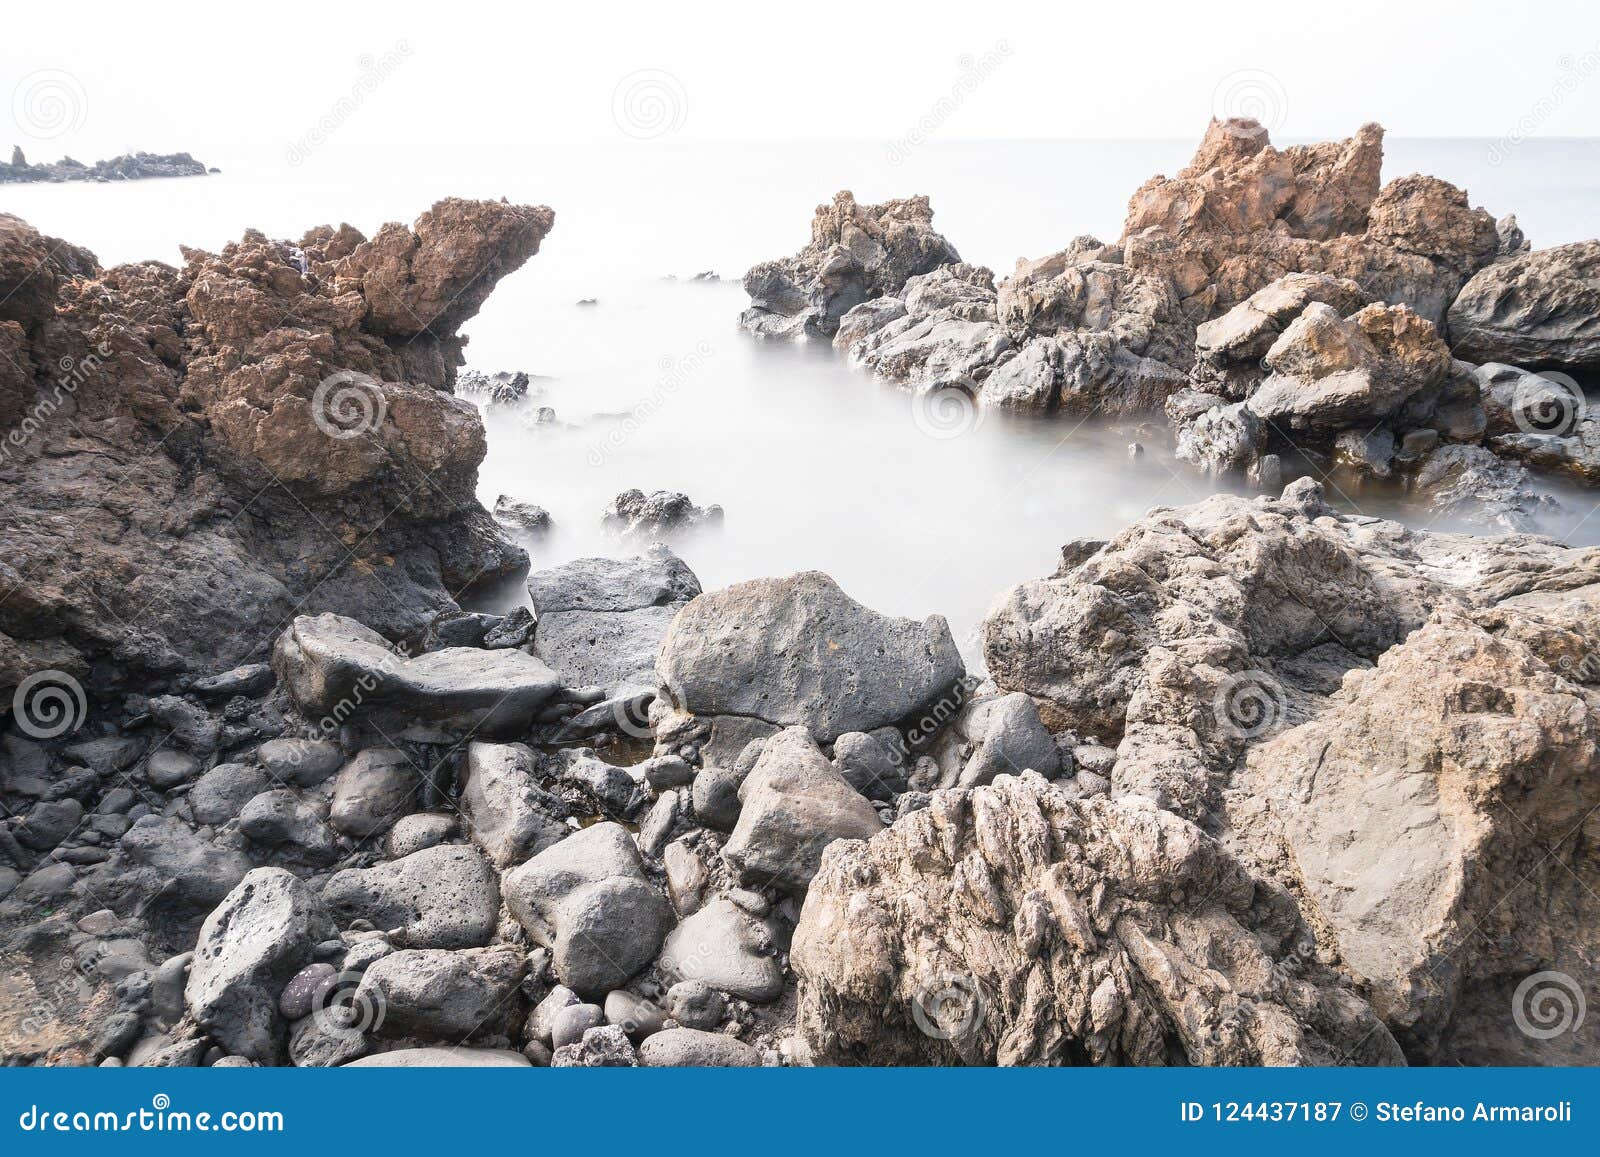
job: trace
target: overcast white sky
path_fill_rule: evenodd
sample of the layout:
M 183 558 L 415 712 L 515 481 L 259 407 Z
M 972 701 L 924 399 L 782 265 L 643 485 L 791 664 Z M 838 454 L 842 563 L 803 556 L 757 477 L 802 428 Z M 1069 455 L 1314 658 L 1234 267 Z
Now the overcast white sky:
M 185 149 L 222 162 L 287 148 L 333 116 L 340 144 L 359 150 L 403 144 L 415 160 L 478 144 L 516 151 L 552 141 L 904 138 L 1195 137 L 1212 111 L 1261 111 L 1278 138 L 1344 136 L 1361 121 L 1379 120 L 1398 136 L 1600 135 L 1600 9 L 1590 0 L 1517 3 L 1344 0 L 1340 3 L 1020 3 L 1004 0 L 906 4 L 604 3 L 497 5 L 473 3 L 212 2 L 203 4 L 9 4 L 0 56 L 0 94 L 10 96 L 10 137 L 38 160 L 69 152 L 86 161 L 132 148 Z

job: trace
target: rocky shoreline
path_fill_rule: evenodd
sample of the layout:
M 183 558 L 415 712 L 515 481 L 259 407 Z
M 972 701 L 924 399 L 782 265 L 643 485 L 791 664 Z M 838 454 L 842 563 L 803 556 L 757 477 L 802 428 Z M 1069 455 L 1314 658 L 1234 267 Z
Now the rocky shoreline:
M 528 376 L 463 373 L 464 324 L 555 226 L 549 208 L 446 199 L 408 225 L 320 227 L 289 243 L 253 232 L 219 252 L 103 270 L 92 254 L 0 215 L 0 711 L 0 1053 L 9 1065 L 594 1066 L 885 1064 L 1586 1064 L 1600 1059 L 1593 1035 L 1526 1032 L 1531 984 L 1592 977 L 1600 948 L 1600 554 L 1527 533 L 1445 534 L 1336 510 L 1314 478 L 1274 484 L 1268 457 L 1292 450 L 1425 477 L 1459 469 L 1495 483 L 1456 485 L 1457 498 L 1504 522 L 1521 472 L 1585 445 L 1586 421 L 1531 445 L 1519 422 L 1589 366 L 1580 253 L 1546 257 L 1432 177 L 1377 185 L 1381 132 L 1279 153 L 1248 125 L 1214 126 L 1192 169 L 1141 188 L 1118 246 L 1082 239 L 998 285 L 933 232 L 926 198 L 863 207 L 846 193 L 820 210 L 806 251 L 752 270 L 746 327 L 763 336 L 826 338 L 881 375 L 999 406 L 1166 413 L 1191 461 L 1252 473 L 1266 493 L 1153 510 L 1110 540 L 1064 543 L 1056 572 L 999 593 L 982 626 L 985 672 L 968 671 L 946 622 L 879 615 L 815 570 L 709 590 L 662 538 L 721 525 L 723 510 L 668 492 L 623 491 L 604 515 L 618 554 L 530 570 L 523 547 L 550 528 L 536 495 L 475 500 L 484 426 L 464 394 L 525 405 Z M 525 573 L 526 605 L 504 615 L 462 609 L 476 585 Z
M 1111 245 L 1082 235 L 1057 254 L 1019 262 L 1009 278 L 961 261 L 953 245 L 934 230 L 927 197 L 862 206 L 846 191 L 816 210 L 811 241 L 796 257 L 761 263 L 748 272 L 742 327 L 760 337 L 826 340 L 878 378 L 910 387 L 931 406 L 988 406 L 1044 416 L 1165 416 L 1179 457 L 1210 474 L 1240 474 L 1269 492 L 1282 485 L 1286 459 L 1307 460 L 1314 476 L 1354 486 L 1371 479 L 1397 480 L 1424 501 L 1490 529 L 1537 530 L 1550 501 L 1536 493 L 1533 472 L 1558 474 L 1588 485 L 1600 479 L 1599 438 L 1584 391 L 1600 365 L 1599 240 L 1534 251 L 1511 215 L 1496 220 L 1443 179 L 1415 174 L 1380 185 L 1383 129 L 1369 124 L 1345 141 L 1275 149 L 1257 121 L 1213 121 L 1190 165 L 1171 178 L 1155 176 L 1132 195 L 1122 236 Z
M 53 163 L 29 163 L 22 149 L 14 145 L 9 164 L 0 164 L 0 183 L 68 182 L 73 181 L 104 182 L 208 175 L 220 171 L 215 168 L 208 168 L 185 152 L 172 154 L 132 153 L 87 165 L 69 156 Z

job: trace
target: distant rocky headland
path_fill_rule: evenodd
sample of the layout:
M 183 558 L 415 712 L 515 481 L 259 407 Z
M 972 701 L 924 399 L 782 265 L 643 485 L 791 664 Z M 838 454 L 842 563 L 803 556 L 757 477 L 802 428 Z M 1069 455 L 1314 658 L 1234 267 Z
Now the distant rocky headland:
M 122 155 L 87 165 L 69 156 L 53 163 L 29 163 L 22 149 L 14 146 L 9 164 L 0 164 L 0 183 L 87 181 L 102 182 L 172 177 L 200 176 L 220 171 L 215 168 L 209 168 L 186 152 L 163 154 L 140 152 Z

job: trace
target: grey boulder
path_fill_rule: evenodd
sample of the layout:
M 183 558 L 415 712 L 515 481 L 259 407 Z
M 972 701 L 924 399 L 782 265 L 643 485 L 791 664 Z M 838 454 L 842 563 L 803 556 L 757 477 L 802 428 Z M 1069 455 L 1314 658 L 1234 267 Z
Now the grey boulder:
M 313 786 L 322 782 L 339 770 L 345 759 L 343 750 L 332 741 L 294 737 L 286 737 L 266 741 L 256 751 L 256 758 L 268 775 L 281 785 L 286 783 L 302 786 Z
M 638 692 L 653 685 L 656 653 L 672 619 L 683 605 L 700 593 L 700 585 L 688 566 L 659 543 L 638 556 L 620 559 L 584 558 L 529 575 L 528 590 L 537 618 L 533 651 L 556 671 L 567 686 L 602 686 L 613 692 Z
M 219 764 L 203 774 L 190 790 L 188 800 L 195 822 L 204 825 L 217 825 L 237 816 L 246 803 L 274 785 L 269 776 L 262 768 L 239 763 Z
M 666 938 L 659 963 L 662 974 L 677 981 L 699 981 L 714 989 L 754 1003 L 767 1003 L 782 993 L 785 975 L 777 959 L 778 940 L 771 926 L 749 914 L 726 898 L 717 898 L 683 920 Z
M 283 1057 L 282 1024 L 278 1006 L 280 990 L 310 961 L 314 945 L 333 936 L 335 930 L 314 890 L 291 873 L 279 868 L 254 868 L 203 922 L 184 991 L 188 1013 L 231 1053 L 264 1063 L 280 1063 Z
M 1588 240 L 1528 253 L 1486 265 L 1465 284 L 1449 308 L 1447 318 L 1451 342 L 1457 356 L 1481 362 L 1507 362 L 1520 365 L 1582 369 L 1600 368 L 1600 240 Z
M 340 770 L 335 782 L 329 817 L 334 827 L 349 835 L 362 838 L 384 831 L 399 818 L 413 810 L 414 799 L 421 786 L 421 776 L 404 752 L 390 748 L 374 748 L 360 752 Z
M 839 839 L 868 839 L 884 827 L 871 803 L 848 785 L 817 748 L 804 728 L 794 727 L 767 740 L 752 771 L 739 789 L 741 808 L 738 821 L 723 851 L 723 857 L 742 883 L 755 887 L 775 886 L 801 896 L 818 869 L 825 847 Z
M 521 1012 L 515 995 L 528 966 L 525 954 L 513 947 L 499 946 L 455 951 L 428 949 L 398 951 L 379 960 L 365 970 L 353 1001 L 357 1007 L 383 1009 L 382 1019 L 374 1024 L 376 1034 L 392 1038 L 437 1038 L 461 1042 L 472 1038 L 507 1034 L 514 1026 Z
M 468 748 L 460 805 L 471 838 L 500 870 L 521 862 L 562 840 L 568 833 L 561 801 L 539 786 L 534 775 L 535 756 L 525 745 L 472 742 Z
M 509 1067 L 532 1067 L 527 1058 L 515 1050 L 465 1047 L 467 1046 L 430 1046 L 400 1049 L 369 1055 L 347 1063 L 344 1067 L 433 1068 L 478 1067 L 484 1068 Z
M 828 575 L 813 570 L 788 577 L 751 580 L 695 599 L 677 616 L 662 643 L 656 671 L 670 701 L 680 710 L 697 715 L 749 716 L 777 727 L 804 726 L 818 741 L 829 742 L 849 731 L 870 731 L 914 716 L 943 696 L 966 673 L 946 621 L 937 615 L 920 622 L 881 615 L 850 599 Z
M 541 661 L 520 651 L 451 647 L 408 658 L 396 652 L 380 634 L 351 619 L 329 613 L 300 617 L 277 639 L 272 661 L 281 681 L 307 716 L 339 720 L 385 708 L 409 718 L 418 716 L 436 723 L 471 729 L 492 738 L 525 732 L 540 709 L 561 687 L 561 680 Z
M 646 1067 L 759 1067 L 762 1063 L 761 1054 L 753 1047 L 726 1034 L 685 1028 L 665 1029 L 650 1037 L 639 1048 L 639 1058 Z
M 673 920 L 669 905 L 645 875 L 639 854 L 626 828 L 617 823 L 603 822 L 577 832 L 506 874 L 503 882 L 507 908 L 534 942 L 551 950 L 556 976 L 583 997 L 598 998 L 626 983 L 655 957 Z
M 363 918 L 381 930 L 399 929 L 405 945 L 415 948 L 464 948 L 486 945 L 495 931 L 500 905 L 499 891 L 491 864 L 476 847 L 462 845 L 440 845 L 367 869 L 350 869 L 333 874 L 323 886 L 323 897 L 333 915 L 344 923 Z

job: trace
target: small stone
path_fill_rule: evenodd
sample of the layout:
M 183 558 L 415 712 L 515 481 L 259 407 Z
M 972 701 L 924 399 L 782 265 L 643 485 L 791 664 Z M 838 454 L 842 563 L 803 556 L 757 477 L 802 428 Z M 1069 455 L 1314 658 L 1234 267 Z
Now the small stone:
M 726 1034 L 681 1027 L 655 1034 L 640 1046 L 639 1057 L 644 1065 L 651 1067 L 761 1067 L 762 1054 L 753 1047 Z
M 668 845 L 661 854 L 667 880 L 669 899 L 680 916 L 690 915 L 700 907 L 709 878 L 709 872 L 704 860 L 682 839 Z
M 726 1018 L 726 999 L 723 994 L 701 980 L 683 980 L 673 985 L 667 992 L 665 1002 L 667 1014 L 680 1025 L 688 1029 L 711 1030 L 720 1026 Z
M 169 1025 L 177 1024 L 184 1012 L 184 989 L 189 968 L 193 958 L 193 952 L 186 952 L 169 958 L 161 963 L 151 974 L 150 987 L 151 1009 L 162 1024 Z
M 65 863 L 54 863 L 38 869 L 23 879 L 13 893 L 17 900 L 42 902 L 59 900 L 70 893 L 76 881 L 76 874 L 72 866 Z
M 1077 787 L 1082 795 L 1088 797 L 1108 794 L 1111 786 L 1110 780 L 1104 776 L 1088 770 L 1080 770 L 1076 778 Z
M 695 777 L 695 771 L 686 760 L 674 753 L 646 760 L 640 767 L 646 783 L 656 790 L 679 787 L 690 784 Z
M 285 986 L 279 998 L 279 1011 L 287 1021 L 295 1021 L 311 1014 L 318 989 L 337 974 L 332 964 L 318 962 L 307 966 L 293 976 Z
M 55 848 L 75 832 L 81 823 L 84 815 L 83 805 L 76 799 L 68 799 L 37 803 L 13 830 L 17 841 L 26 847 L 39 851 L 48 851 Z
M 1085 771 L 1108 778 L 1115 765 L 1118 756 L 1114 749 L 1100 744 L 1088 743 L 1074 748 L 1073 753 L 1074 765 L 1081 771 Z
M 213 767 L 197 780 L 187 798 L 196 822 L 205 825 L 218 825 L 238 816 L 245 804 L 276 785 L 264 769 L 240 763 L 224 763 Z
M 390 857 L 398 859 L 443 843 L 453 835 L 456 829 L 455 816 L 435 813 L 420 812 L 401 817 L 385 835 L 385 847 Z
M 604 1025 L 587 1030 L 580 1042 L 556 1049 L 552 1058 L 552 1067 L 637 1067 L 638 1059 L 632 1044 L 619 1026 Z
M 669 790 L 662 793 L 640 824 L 638 841 L 641 852 L 652 859 L 659 857 L 663 848 L 670 837 L 679 815 L 679 791 Z
M 190 687 L 195 694 L 212 699 L 224 699 L 236 696 L 257 696 L 269 690 L 275 682 L 275 677 L 269 664 L 257 663 L 237 667 L 219 674 L 198 679 Z
M 329 812 L 329 822 L 341 832 L 360 838 L 377 834 L 414 809 L 421 784 L 421 776 L 407 755 L 398 749 L 378 748 L 360 752 L 339 771 Z
M 201 766 L 198 759 L 186 753 L 168 749 L 161 749 L 151 754 L 146 763 L 145 776 L 151 784 L 161 790 L 166 790 L 188 781 L 199 774 Z
M 533 1008 L 529 1015 L 525 1029 L 527 1038 L 549 1044 L 552 1039 L 556 1018 L 564 1009 L 582 1004 L 581 999 L 571 988 L 558 984 L 552 988 L 548 995 Z
M 654 1003 L 626 990 L 614 990 L 605 997 L 604 1008 L 605 1018 L 608 1023 L 621 1027 L 635 1043 L 661 1030 L 665 1026 L 666 1012 Z
M 558 1050 L 564 1046 L 579 1042 L 588 1030 L 606 1023 L 605 1013 L 600 1005 L 586 1003 L 578 1003 L 565 1006 L 556 1013 L 551 1026 L 551 1043 Z
M 701 824 L 722 832 L 731 832 L 739 820 L 740 809 L 739 788 L 745 776 L 733 770 L 716 767 L 704 767 L 694 779 L 691 797 L 695 816 Z
M 296 738 L 281 738 L 268 741 L 258 748 L 256 755 L 263 769 L 277 781 L 306 786 L 313 786 L 324 781 L 341 768 L 345 761 L 344 753 L 337 744 L 324 740 Z
M 130 1049 L 139 1038 L 142 1026 L 141 1018 L 137 1013 L 123 1011 L 114 1013 L 105 1020 L 96 1038 L 94 1048 L 95 1054 L 100 1057 L 120 1057 Z
M 487 648 L 494 649 L 521 647 L 529 643 L 533 637 L 535 624 L 531 610 L 526 607 L 518 607 L 502 618 L 500 622 L 485 633 L 482 645 Z

